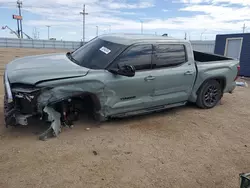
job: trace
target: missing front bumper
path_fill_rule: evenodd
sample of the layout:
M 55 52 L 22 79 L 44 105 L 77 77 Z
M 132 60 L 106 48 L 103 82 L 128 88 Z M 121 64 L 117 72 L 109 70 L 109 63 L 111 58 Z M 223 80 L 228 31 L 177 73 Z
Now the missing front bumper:
M 15 104 L 14 102 L 8 102 L 6 95 L 5 94 L 4 101 L 4 115 L 5 125 L 6 127 L 11 126 L 24 125 L 28 125 L 28 122 L 29 118 L 33 116 L 32 114 L 22 114 L 16 109 Z
M 9 103 L 8 103 L 6 95 L 4 97 L 4 115 L 5 125 L 6 127 L 11 126 L 15 126 L 16 124 L 15 114 L 17 113 L 16 108 L 15 110 L 14 104 L 13 102 Z

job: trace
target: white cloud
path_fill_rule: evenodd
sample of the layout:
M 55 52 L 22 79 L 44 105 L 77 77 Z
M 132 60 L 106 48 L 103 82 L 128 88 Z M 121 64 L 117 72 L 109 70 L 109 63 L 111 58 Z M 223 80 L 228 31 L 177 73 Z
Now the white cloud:
M 70 35 L 76 35 L 78 33 L 74 31 L 71 31 L 67 33 Z
M 199 4 L 204 3 L 202 4 L 206 3 L 209 4 L 207 3 L 212 4 L 220 4 L 222 3 L 224 4 L 235 5 L 233 4 L 237 5 L 241 5 L 243 6 L 250 5 L 250 1 L 248 0 L 178 0 L 176 1 L 180 3 L 191 4 Z
M 242 20 L 240 21 L 248 20 L 249 18 L 250 7 L 243 7 L 239 8 L 235 7 L 228 7 L 212 5 L 191 5 L 184 8 L 180 9 L 181 11 L 200 12 L 210 16 L 212 18 L 216 20 L 214 20 L 215 22 L 222 21 L 235 21 Z
M 155 5 L 152 2 L 142 1 L 141 2 L 132 4 L 126 3 L 120 3 L 116 2 L 108 3 L 107 6 L 108 8 L 115 9 L 140 9 L 152 7 Z
M 208 2 L 211 0 L 180 0 L 180 2 L 185 3 L 192 4 L 196 4 Z
M 177 0 L 182 3 L 182 7 L 179 12 L 171 10 L 175 15 L 173 17 L 164 19 L 165 13 L 170 9 L 163 9 L 166 7 L 158 7 L 161 12 L 162 16 L 146 18 L 146 11 L 143 13 L 144 9 L 154 7 L 156 0 L 139 0 L 135 1 L 127 0 L 105 0 L 57 0 L 53 1 L 49 0 L 23 0 L 24 19 L 25 17 L 25 13 L 29 12 L 38 15 L 40 19 L 25 19 L 23 23 L 26 26 L 43 28 L 47 25 L 51 25 L 51 32 L 55 35 L 60 31 L 65 31 L 63 38 L 66 39 L 67 35 L 70 40 L 74 37 L 78 40 L 82 37 L 82 17 L 79 13 L 82 9 L 82 4 L 86 2 L 86 12 L 90 13 L 86 17 L 86 38 L 90 38 L 94 36 L 96 32 L 96 26 L 99 26 L 99 34 L 109 31 L 109 26 L 110 24 L 113 32 L 140 32 L 140 20 L 144 20 L 143 27 L 145 32 L 158 33 L 172 33 L 178 37 L 183 35 L 184 32 L 190 32 L 194 35 L 199 38 L 200 33 L 206 29 L 205 35 L 212 37 L 217 33 L 221 32 L 225 33 L 230 32 L 238 32 L 242 30 L 243 23 L 250 27 L 250 20 L 249 16 L 250 10 L 250 0 L 245 1 L 243 0 Z M 16 9 L 15 2 L 12 0 L 0 0 L 0 5 L 4 4 L 4 5 L 14 9 Z M 178 16 L 178 13 L 184 13 L 192 12 L 192 16 Z M 240 6 L 231 6 L 235 4 L 242 5 Z M 224 6 L 220 6 L 222 2 Z
M 250 1 L 248 0 L 212 0 L 212 3 L 221 3 L 232 4 L 236 4 L 245 6 L 246 5 L 250 5 Z

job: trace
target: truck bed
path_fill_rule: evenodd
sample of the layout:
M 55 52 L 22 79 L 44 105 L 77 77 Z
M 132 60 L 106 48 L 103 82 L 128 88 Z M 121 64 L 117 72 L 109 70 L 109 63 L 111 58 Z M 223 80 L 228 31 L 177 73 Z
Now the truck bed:
M 223 92 L 225 93 L 232 92 L 236 86 L 235 81 L 236 77 L 237 79 L 239 61 L 238 60 L 219 55 L 201 52 L 195 51 L 193 51 L 196 68 L 197 74 L 192 94 L 189 100 L 193 102 L 195 102 L 197 98 L 197 92 L 200 87 L 204 82 L 205 81 L 212 78 L 222 79 L 221 83 L 225 84 Z
M 206 62 L 219 61 L 228 60 L 232 60 L 234 59 L 230 58 L 224 56 L 213 54 L 196 51 L 193 51 L 194 56 L 194 60 L 197 62 Z

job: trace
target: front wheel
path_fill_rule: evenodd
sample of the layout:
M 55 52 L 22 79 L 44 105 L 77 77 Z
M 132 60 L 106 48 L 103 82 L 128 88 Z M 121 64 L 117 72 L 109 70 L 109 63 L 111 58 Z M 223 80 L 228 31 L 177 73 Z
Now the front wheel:
M 199 89 L 198 94 L 198 95 L 196 103 L 198 107 L 205 109 L 212 108 L 217 105 L 217 104 L 220 100 L 222 96 L 222 90 L 221 86 L 219 82 L 215 80 L 210 80 L 203 84 L 202 87 Z

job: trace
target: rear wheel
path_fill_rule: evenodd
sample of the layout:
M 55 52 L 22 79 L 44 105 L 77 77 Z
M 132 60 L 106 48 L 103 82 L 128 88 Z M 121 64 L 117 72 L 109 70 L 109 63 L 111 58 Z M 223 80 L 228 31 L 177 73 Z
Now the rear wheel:
M 199 90 L 197 99 L 196 104 L 201 108 L 205 109 L 212 108 L 217 105 L 217 104 L 220 100 L 222 96 L 222 90 L 221 86 L 219 82 L 215 80 L 210 80 L 203 84 Z

